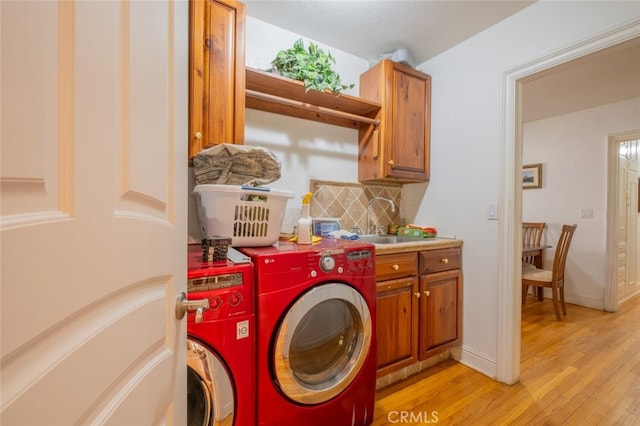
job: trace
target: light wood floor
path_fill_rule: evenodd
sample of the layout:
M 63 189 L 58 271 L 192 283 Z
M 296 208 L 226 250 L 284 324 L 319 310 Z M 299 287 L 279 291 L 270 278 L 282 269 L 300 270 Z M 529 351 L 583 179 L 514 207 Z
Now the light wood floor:
M 499 383 L 457 362 L 450 360 L 378 392 L 373 425 L 409 425 L 413 424 L 466 425 L 640 425 L 640 295 L 620 306 L 618 313 L 608 313 L 567 304 L 568 314 L 562 322 L 557 322 L 550 301 L 538 302 L 531 296 L 523 307 L 522 331 L 521 381 L 511 386 Z

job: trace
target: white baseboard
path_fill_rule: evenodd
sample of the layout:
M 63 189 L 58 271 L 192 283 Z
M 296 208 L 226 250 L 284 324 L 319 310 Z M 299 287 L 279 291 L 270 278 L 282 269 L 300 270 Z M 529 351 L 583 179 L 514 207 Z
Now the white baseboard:
M 599 310 L 604 310 L 604 299 L 595 299 L 588 297 L 572 294 L 565 293 L 565 302 L 568 303 Z
M 456 348 L 452 352 L 452 356 L 461 363 L 495 380 L 497 377 L 497 371 L 496 360 L 488 355 L 478 352 L 467 346 L 464 345 L 460 348 Z
M 604 310 L 604 299 L 596 299 L 584 296 L 573 294 L 567 292 L 565 295 L 565 303 L 573 304 L 589 308 L 600 310 Z M 546 288 L 544 290 L 544 297 L 550 300 L 551 298 L 551 290 Z

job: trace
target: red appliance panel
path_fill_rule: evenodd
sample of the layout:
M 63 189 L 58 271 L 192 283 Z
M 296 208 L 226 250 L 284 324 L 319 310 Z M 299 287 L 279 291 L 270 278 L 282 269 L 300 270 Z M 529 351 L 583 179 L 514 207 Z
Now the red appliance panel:
M 196 324 L 196 312 L 187 311 L 187 332 L 191 339 L 195 339 L 216 354 L 221 359 L 232 379 L 234 389 L 236 410 L 234 426 L 254 426 L 256 421 L 255 402 L 255 394 L 256 372 L 255 368 L 256 350 L 256 327 L 254 291 L 254 272 L 252 264 L 235 264 L 231 262 L 202 262 L 202 248 L 198 245 L 189 245 L 187 299 L 192 300 L 208 299 L 210 307 L 203 311 L 202 320 Z
M 307 426 L 333 425 L 338 426 L 370 424 L 373 418 L 376 379 L 375 330 L 362 368 L 350 384 L 339 394 L 333 398 L 317 404 L 299 404 L 285 395 L 274 377 L 272 362 L 275 356 L 273 350 L 274 337 L 292 305 L 303 295 L 317 287 L 330 283 L 342 283 L 358 291 L 365 300 L 370 312 L 374 331 L 376 318 L 375 246 L 364 243 L 330 239 L 323 239 L 320 244 L 302 245 L 281 242 L 271 247 L 245 248 L 239 249 L 251 257 L 255 266 L 258 334 L 257 354 L 258 412 L 258 425 L 303 424 Z

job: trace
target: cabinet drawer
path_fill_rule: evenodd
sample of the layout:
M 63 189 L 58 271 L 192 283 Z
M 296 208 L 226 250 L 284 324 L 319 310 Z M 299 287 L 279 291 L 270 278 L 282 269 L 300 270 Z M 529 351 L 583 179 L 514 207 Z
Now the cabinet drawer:
M 376 277 L 377 281 L 383 281 L 391 279 L 406 277 L 413 275 L 417 275 L 417 252 L 408 252 L 406 253 L 399 253 L 380 255 L 376 256 Z
M 462 250 L 460 247 L 423 251 L 419 252 L 419 265 L 420 275 L 461 268 L 462 258 Z

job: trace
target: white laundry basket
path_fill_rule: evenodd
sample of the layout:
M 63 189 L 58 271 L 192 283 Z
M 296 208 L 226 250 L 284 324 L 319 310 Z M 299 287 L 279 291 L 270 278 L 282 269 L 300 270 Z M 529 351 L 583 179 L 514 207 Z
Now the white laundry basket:
M 194 192 L 197 201 L 198 215 L 203 233 L 205 237 L 218 236 L 228 237 L 232 239 L 231 246 L 242 247 L 256 247 L 272 245 L 278 240 L 284 215 L 287 200 L 295 195 L 289 191 L 279 190 L 263 187 L 246 187 L 235 185 L 209 184 L 203 184 L 194 186 Z

